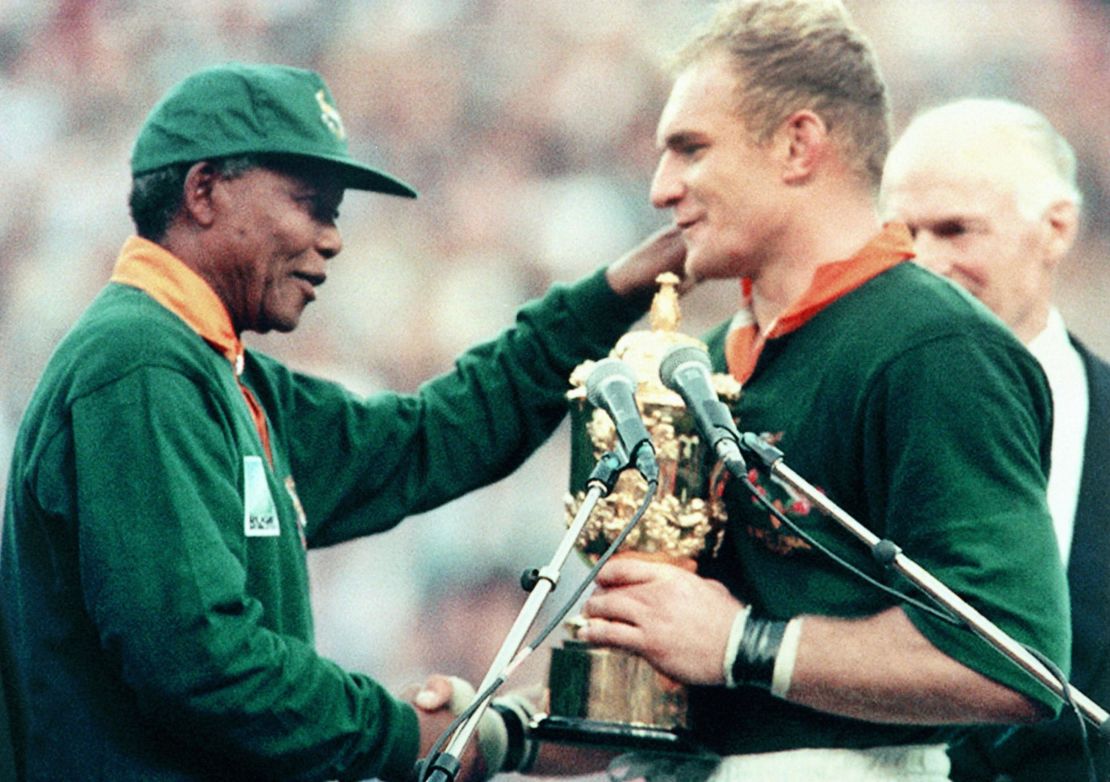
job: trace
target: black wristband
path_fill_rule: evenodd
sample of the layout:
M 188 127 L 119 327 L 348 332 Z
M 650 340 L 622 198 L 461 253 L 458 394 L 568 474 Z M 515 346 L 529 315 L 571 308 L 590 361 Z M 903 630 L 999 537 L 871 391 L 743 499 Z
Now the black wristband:
M 503 720 L 507 734 L 507 746 L 506 753 L 501 769 L 490 769 L 491 774 L 507 771 L 518 771 L 523 764 L 526 746 L 525 740 L 526 734 L 526 728 L 519 714 L 512 708 L 494 701 L 489 705 Z
M 531 738 L 531 722 L 535 707 L 524 695 L 512 692 L 491 702 L 491 709 L 502 719 L 506 732 L 506 750 L 500 769 L 491 769 L 491 773 L 506 772 L 529 773 L 535 764 L 540 747 L 540 742 Z
M 761 618 L 750 612 L 747 618 L 732 667 L 732 677 L 736 685 L 746 684 L 770 690 L 772 683 L 775 663 L 788 622 Z

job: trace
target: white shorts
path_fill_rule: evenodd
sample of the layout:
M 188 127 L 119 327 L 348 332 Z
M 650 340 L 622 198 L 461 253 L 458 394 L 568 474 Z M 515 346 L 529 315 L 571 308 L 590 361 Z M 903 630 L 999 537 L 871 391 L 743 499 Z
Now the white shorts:
M 709 778 L 710 782 L 796 782 L 801 779 L 810 782 L 948 782 L 950 766 L 945 745 L 908 745 L 858 749 L 814 748 L 758 754 L 725 757 Z
M 727 756 L 723 758 L 635 753 L 622 755 L 609 766 L 609 782 L 948 782 L 950 766 L 945 745 L 905 745 L 866 749 L 812 748 L 766 753 Z

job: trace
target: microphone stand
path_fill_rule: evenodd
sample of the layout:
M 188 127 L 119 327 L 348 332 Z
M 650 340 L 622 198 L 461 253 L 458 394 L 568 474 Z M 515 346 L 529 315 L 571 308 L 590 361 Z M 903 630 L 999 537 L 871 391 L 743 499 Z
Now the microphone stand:
M 785 464 L 782 452 L 753 433 L 745 431 L 740 438 L 740 447 L 760 460 L 775 478 L 799 493 L 867 546 L 880 564 L 891 567 L 961 620 L 973 631 L 1066 703 L 1070 701 L 1097 728 L 1104 739 L 1110 737 L 1110 714 L 1084 694 L 1056 676 L 1029 650 L 1004 632 L 901 551 L 893 542 L 878 537 Z M 742 480 L 747 476 L 738 475 Z
M 556 586 L 560 577 L 560 570 L 573 549 L 598 501 L 613 490 L 620 473 L 629 465 L 613 452 L 607 452 L 602 455 L 588 479 L 586 495 L 576 515 L 548 564 L 542 568 L 526 571 L 522 577 L 522 585 L 530 594 L 505 638 L 478 691 L 482 699 L 467 719 L 455 732 L 445 749 L 430 760 L 431 766 L 426 778 L 430 782 L 449 782 L 455 779 L 460 768 L 460 758 L 486 710 L 496 687 L 528 654 L 514 660 L 543 603 Z

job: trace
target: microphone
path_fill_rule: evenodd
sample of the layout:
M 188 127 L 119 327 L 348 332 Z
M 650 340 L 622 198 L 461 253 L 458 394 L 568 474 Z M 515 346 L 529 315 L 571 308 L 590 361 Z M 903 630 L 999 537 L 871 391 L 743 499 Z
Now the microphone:
M 643 423 L 635 398 L 637 379 L 634 371 L 625 363 L 618 359 L 610 357 L 599 361 L 589 374 L 585 384 L 588 401 L 595 406 L 604 409 L 615 424 L 621 454 L 627 464 L 634 464 L 646 480 L 658 480 L 658 468 L 650 435 Z
M 709 357 L 705 351 L 692 345 L 677 345 L 666 352 L 661 360 L 659 370 L 660 378 L 665 387 L 679 394 L 694 417 L 697 428 L 729 471 L 738 477 L 745 477 L 747 469 L 739 447 L 740 436 L 727 406 L 719 400 L 711 382 Z

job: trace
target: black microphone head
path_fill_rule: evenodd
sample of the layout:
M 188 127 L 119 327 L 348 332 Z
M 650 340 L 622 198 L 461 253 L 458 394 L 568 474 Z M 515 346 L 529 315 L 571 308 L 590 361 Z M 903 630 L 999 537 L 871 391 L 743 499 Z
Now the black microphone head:
M 676 382 L 675 376 L 680 367 L 693 362 L 704 367 L 707 373 L 711 370 L 711 362 L 706 351 L 694 345 L 676 345 L 666 352 L 660 362 L 659 371 L 660 379 L 664 386 L 673 391 L 682 393 Z
M 608 357 L 598 362 L 588 376 L 585 383 L 587 398 L 590 403 L 597 407 L 607 408 L 604 389 L 607 384 L 615 380 L 628 382 L 631 391 L 635 393 L 638 381 L 634 370 L 627 364 L 619 359 L 612 357 Z

